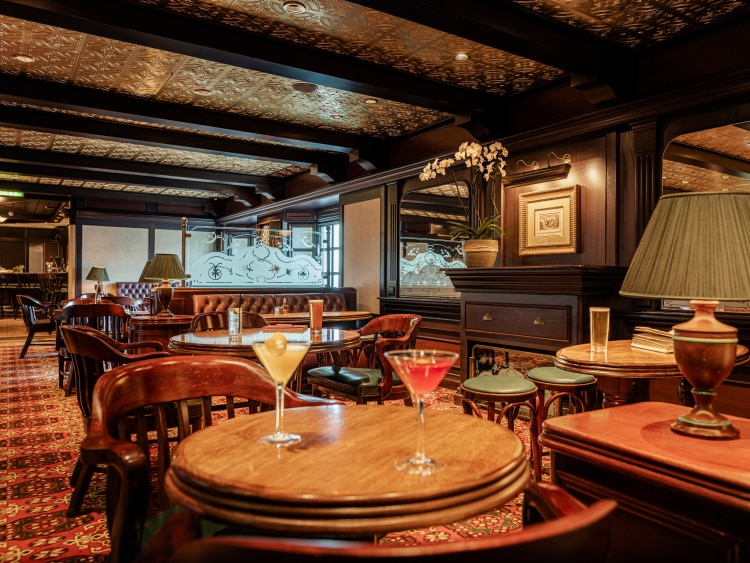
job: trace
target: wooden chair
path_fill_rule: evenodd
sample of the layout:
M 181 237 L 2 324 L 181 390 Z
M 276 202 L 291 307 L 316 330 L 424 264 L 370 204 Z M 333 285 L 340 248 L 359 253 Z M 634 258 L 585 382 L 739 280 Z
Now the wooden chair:
M 18 294 L 16 299 L 22 313 L 22 317 L 27 330 L 27 337 L 20 354 L 19 358 L 23 359 L 32 343 L 37 332 L 46 332 L 49 334 L 56 330 L 56 323 L 50 319 L 38 319 L 37 312 L 43 312 L 46 310 L 44 304 L 36 299 L 28 295 Z
M 215 330 L 228 330 L 228 311 L 212 311 L 197 314 L 192 321 L 188 332 L 201 332 Z M 242 328 L 261 328 L 267 325 L 266 320 L 259 314 L 247 311 L 242 311 Z
M 557 563 L 601 563 L 606 560 L 610 550 L 614 510 L 618 504 L 613 500 L 601 500 L 588 507 L 578 501 L 564 490 L 550 483 L 537 483 L 529 488 L 524 495 L 523 526 L 521 530 L 448 543 L 427 544 L 416 546 L 380 546 L 364 541 L 301 539 L 233 535 L 208 537 L 185 544 L 169 559 L 169 563 L 206 563 L 214 561 L 251 561 L 258 563 L 281 561 L 293 563 L 306 563 L 349 560 L 362 562 L 407 561 L 438 563 L 451 563 L 469 561 L 503 561 L 534 562 L 551 560 Z
M 377 316 L 358 331 L 364 342 L 358 353 L 350 357 L 349 366 L 337 365 L 314 368 L 307 371 L 307 380 L 312 387 L 313 394 L 345 397 L 359 404 L 375 401 L 380 404 L 385 400 L 403 400 L 409 404 L 411 400 L 409 391 L 402 383 L 384 356 L 385 352 L 392 350 L 414 348 L 422 318 L 418 315 L 400 314 Z M 364 361 L 366 367 L 357 367 L 361 357 Z
M 556 414 L 561 414 L 563 400 L 567 397 L 571 413 L 588 411 L 592 409 L 595 401 L 598 380 L 590 374 L 583 374 L 564 370 L 555 366 L 539 366 L 528 370 L 527 377 L 537 386 L 537 432 L 541 434 L 543 421 L 549 416 L 549 410 L 553 405 L 557 407 Z
M 98 330 L 118 342 L 129 342 L 129 330 L 128 325 L 130 317 L 121 305 L 108 302 L 96 303 L 90 302 L 76 303 L 66 303 L 66 304 L 55 316 L 56 326 L 70 325 L 87 326 Z M 75 371 L 70 369 L 71 364 L 69 355 L 58 329 L 56 341 L 56 346 L 58 353 L 58 363 L 59 383 L 61 387 L 67 377 L 66 396 L 70 395 L 75 381 Z
M 169 426 L 177 428 L 176 439 L 182 439 L 197 428 L 191 419 L 196 403 L 200 406 L 202 426 L 213 424 L 212 399 L 225 400 L 232 397 L 241 397 L 250 401 L 249 413 L 275 409 L 276 385 L 261 366 L 249 360 L 235 357 L 206 355 L 202 356 L 174 356 L 143 361 L 114 368 L 99 378 L 93 392 L 91 421 L 87 435 L 81 446 L 81 454 L 86 465 L 108 465 L 107 515 L 111 544 L 110 563 L 130 562 L 140 550 L 144 523 L 149 516 L 168 507 L 171 503 L 164 493 L 163 484 L 170 460 Z M 285 408 L 339 404 L 340 402 L 301 395 L 286 389 Z M 238 409 L 227 408 L 220 416 L 234 417 Z M 147 433 L 150 426 L 157 442 L 151 447 Z M 157 490 L 156 498 L 151 494 L 152 476 Z M 135 421 L 125 429 L 130 415 Z M 152 467 L 152 455 L 157 461 Z
M 170 356 L 169 352 L 164 351 L 161 343 L 157 341 L 144 341 L 132 343 L 117 342 L 98 330 L 87 326 L 65 325 L 60 327 L 61 335 L 70 356 L 76 378 L 76 394 L 85 431 L 88 427 L 91 417 L 91 405 L 94 386 L 97 380 L 108 370 L 117 366 L 154 358 Z M 73 491 L 67 512 L 69 518 L 78 515 L 96 466 L 87 466 L 79 456 L 71 478 L 71 484 Z

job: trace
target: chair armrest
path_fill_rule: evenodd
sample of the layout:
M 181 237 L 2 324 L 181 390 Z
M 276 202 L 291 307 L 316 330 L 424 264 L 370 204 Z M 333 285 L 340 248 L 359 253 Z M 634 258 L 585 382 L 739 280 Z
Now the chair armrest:
M 575 514 L 586 509 L 585 505 L 559 486 L 546 482 L 539 482 L 531 484 L 524 493 L 523 508 L 523 524 L 528 525 Z
M 93 420 L 80 447 L 82 460 L 88 465 L 105 465 L 109 468 L 108 491 L 116 490 L 119 498 L 108 498 L 107 517 L 109 532 L 112 539 L 112 552 L 120 555 L 120 561 L 131 561 L 140 550 L 143 530 L 141 524 L 145 521 L 149 505 L 150 485 L 148 459 L 138 444 L 113 438 L 99 420 Z M 112 482 L 112 472 L 116 473 L 116 482 Z

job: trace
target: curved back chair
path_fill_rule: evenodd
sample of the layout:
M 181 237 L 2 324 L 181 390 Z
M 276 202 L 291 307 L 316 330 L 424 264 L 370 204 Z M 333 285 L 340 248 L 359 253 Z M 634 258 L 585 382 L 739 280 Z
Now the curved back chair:
M 383 354 L 391 350 L 414 348 L 422 318 L 418 315 L 402 314 L 394 314 L 377 317 L 358 330 L 362 339 L 362 347 L 356 354 L 352 354 L 349 366 L 337 365 L 314 368 L 307 371 L 307 379 L 316 395 L 338 396 L 347 398 L 360 404 L 375 401 L 380 404 L 385 400 L 403 400 L 410 404 L 410 393 L 400 380 Z M 358 367 L 362 358 L 366 366 Z
M 121 305 L 108 302 L 96 303 L 91 302 L 77 303 L 65 303 L 63 308 L 54 316 L 58 326 L 69 325 L 87 326 L 96 329 L 118 342 L 129 342 L 129 315 Z M 70 369 L 70 357 L 61 336 L 58 330 L 56 341 L 56 345 L 58 353 L 58 363 L 59 377 L 62 382 L 67 376 L 66 395 L 70 395 L 75 381 L 75 371 Z
M 27 330 L 27 337 L 19 356 L 20 360 L 24 358 L 37 332 L 46 332 L 50 335 L 56 328 L 56 323 L 50 319 L 41 319 L 37 318 L 37 310 L 43 313 L 46 311 L 45 304 L 28 295 L 18 294 L 16 300 L 21 310 L 23 320 Z
M 200 332 L 216 330 L 228 330 L 228 311 L 211 311 L 197 314 L 192 321 L 188 332 Z M 259 314 L 242 310 L 242 328 L 261 328 L 267 325 L 266 320 Z
M 83 461 L 90 465 L 104 464 L 108 466 L 107 503 L 107 518 L 111 541 L 110 563 L 131 561 L 140 550 L 144 523 L 151 514 L 169 507 L 170 503 L 164 492 L 164 478 L 170 462 L 170 444 L 175 438 L 169 435 L 168 428 L 177 428 L 177 440 L 182 439 L 201 426 L 208 426 L 214 423 L 211 402 L 229 397 L 240 397 L 249 400 L 249 413 L 275 409 L 277 387 L 266 372 L 258 363 L 237 357 L 204 355 L 200 356 L 177 356 L 147 360 L 114 368 L 100 377 L 94 388 L 91 421 L 87 435 L 81 446 Z M 286 388 L 285 408 L 337 404 L 341 402 L 300 395 Z M 158 500 L 152 496 L 152 456 L 156 460 L 154 481 L 158 494 Z M 219 416 L 233 417 L 236 412 L 228 409 Z M 195 424 L 196 410 L 199 410 L 200 424 Z
M 523 528 L 517 531 L 447 543 L 428 544 L 417 546 L 379 546 L 369 542 L 246 536 L 215 536 L 194 541 L 179 548 L 168 561 L 172 563 L 206 563 L 217 560 L 235 561 L 308 563 L 334 561 L 357 561 L 361 562 L 404 561 L 439 563 L 455 563 L 467 561 L 517 561 L 532 562 L 552 560 L 556 563 L 601 563 L 607 559 L 611 544 L 613 514 L 617 505 L 614 500 L 601 500 L 588 507 L 578 501 L 558 486 L 547 483 L 539 483 L 530 487 L 525 493 L 523 512 Z
M 76 377 L 76 394 L 83 421 L 84 431 L 88 429 L 91 413 L 91 406 L 94 384 L 105 372 L 113 367 L 143 360 L 171 356 L 168 352 L 163 351 L 163 345 L 157 341 L 144 341 L 133 343 L 120 343 L 110 338 L 96 329 L 86 326 L 66 325 L 60 327 L 61 335 L 71 359 Z M 80 513 L 83 500 L 94 472 L 94 466 L 88 466 L 79 458 L 71 479 L 73 490 L 67 513 L 68 517 L 73 517 Z

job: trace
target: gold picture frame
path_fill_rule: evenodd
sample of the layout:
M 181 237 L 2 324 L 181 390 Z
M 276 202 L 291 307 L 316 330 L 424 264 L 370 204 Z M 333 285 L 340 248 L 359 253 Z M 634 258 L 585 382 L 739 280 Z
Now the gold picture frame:
M 519 195 L 519 255 L 561 254 L 578 252 L 578 205 L 580 186 L 576 185 L 540 192 L 531 192 Z

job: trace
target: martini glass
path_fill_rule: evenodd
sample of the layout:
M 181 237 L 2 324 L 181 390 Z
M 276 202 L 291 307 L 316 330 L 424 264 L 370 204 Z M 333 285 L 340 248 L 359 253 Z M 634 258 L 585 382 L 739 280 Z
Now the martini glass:
M 285 433 L 283 424 L 284 410 L 284 387 L 295 372 L 310 348 L 310 341 L 288 341 L 284 335 L 279 332 L 272 335 L 262 342 L 255 342 L 251 345 L 256 355 L 276 384 L 276 428 L 273 434 L 261 437 L 259 441 L 264 444 L 284 447 L 298 443 L 301 439 L 300 435 Z
M 457 353 L 435 350 L 400 350 L 387 352 L 385 356 L 416 401 L 418 408 L 418 429 L 416 454 L 404 460 L 396 460 L 395 465 L 397 470 L 416 475 L 429 475 L 445 469 L 445 463 L 425 456 L 424 443 L 424 399 L 426 395 L 434 390 L 450 369 L 458 357 Z

